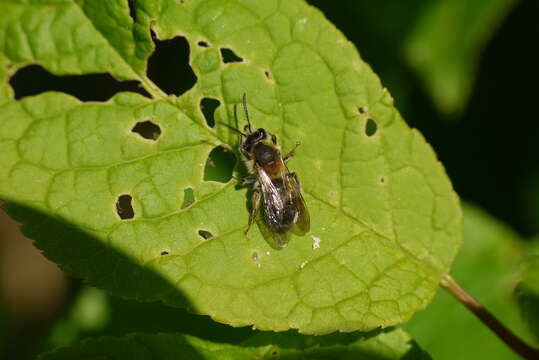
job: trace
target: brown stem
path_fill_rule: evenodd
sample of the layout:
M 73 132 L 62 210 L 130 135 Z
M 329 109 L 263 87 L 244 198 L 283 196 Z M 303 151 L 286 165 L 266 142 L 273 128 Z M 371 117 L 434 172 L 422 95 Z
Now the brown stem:
M 463 289 L 450 275 L 446 274 L 441 280 L 440 285 L 473 313 L 488 327 L 508 346 L 516 353 L 526 359 L 539 359 L 539 349 L 536 349 L 527 344 L 514 334 L 506 327 L 491 313 L 485 308 L 472 296 Z

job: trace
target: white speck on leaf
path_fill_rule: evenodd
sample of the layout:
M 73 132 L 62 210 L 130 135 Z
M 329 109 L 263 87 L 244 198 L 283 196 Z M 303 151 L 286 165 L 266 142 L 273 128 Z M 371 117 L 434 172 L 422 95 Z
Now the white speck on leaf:
M 270 251 L 266 251 L 266 256 L 270 256 L 271 255 Z
M 313 239 L 312 249 L 315 250 L 319 248 L 320 248 L 320 244 L 321 240 L 320 238 L 313 235 L 311 235 L 312 241 Z
M 304 24 L 309 20 L 306 18 L 302 18 L 298 20 L 298 23 L 303 24 Z
M 300 264 L 300 268 L 303 269 L 308 263 L 308 261 L 304 261 L 304 262 Z

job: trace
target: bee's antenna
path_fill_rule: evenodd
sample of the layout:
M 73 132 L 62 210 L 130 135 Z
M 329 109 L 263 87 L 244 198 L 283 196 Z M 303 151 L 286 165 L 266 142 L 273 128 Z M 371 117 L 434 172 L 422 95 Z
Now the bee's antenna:
M 236 128 L 233 127 L 228 124 L 218 121 L 216 122 L 221 125 L 222 125 L 239 134 L 242 136 L 246 136 L 247 135 Z
M 234 112 L 234 116 L 236 128 L 239 129 L 238 123 L 237 110 L 237 104 L 234 104 L 234 108 L 233 106 Z
M 243 106 L 245 114 L 248 124 L 248 128 L 249 132 L 252 132 L 251 125 L 247 108 L 246 99 L 246 93 L 243 93 L 243 99 L 242 97 L 243 105 Z

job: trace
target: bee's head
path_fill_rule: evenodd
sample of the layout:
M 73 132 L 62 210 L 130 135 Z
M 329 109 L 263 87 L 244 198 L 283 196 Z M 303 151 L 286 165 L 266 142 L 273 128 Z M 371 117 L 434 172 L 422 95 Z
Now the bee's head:
M 267 138 L 267 134 L 265 130 L 263 128 L 259 128 L 251 134 L 250 134 L 253 138 L 254 139 L 254 143 L 265 140 Z
M 263 141 L 267 138 L 267 134 L 265 130 L 262 128 L 260 128 L 256 130 L 245 135 L 245 139 L 242 142 L 241 147 L 244 153 L 252 153 L 255 145 Z

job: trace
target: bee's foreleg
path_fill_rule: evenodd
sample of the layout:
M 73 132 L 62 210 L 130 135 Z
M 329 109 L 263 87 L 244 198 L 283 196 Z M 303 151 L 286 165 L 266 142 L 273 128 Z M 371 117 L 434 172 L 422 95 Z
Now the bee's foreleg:
M 248 176 L 243 178 L 239 178 L 234 176 L 233 178 L 238 182 L 240 186 L 243 186 L 244 184 L 248 184 L 256 182 L 257 178 L 254 176 Z
M 250 215 L 247 229 L 244 232 L 246 235 L 249 230 L 256 217 L 259 208 L 260 200 L 260 192 L 257 188 L 253 191 L 252 198 L 252 209 Z
M 291 159 L 295 154 L 295 152 L 297 148 L 300 144 L 300 142 L 296 142 L 296 143 L 293 149 L 287 154 L 283 157 L 283 160 L 285 163 Z

